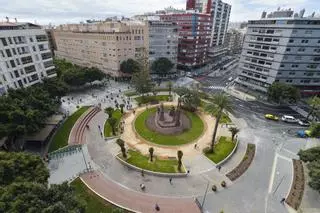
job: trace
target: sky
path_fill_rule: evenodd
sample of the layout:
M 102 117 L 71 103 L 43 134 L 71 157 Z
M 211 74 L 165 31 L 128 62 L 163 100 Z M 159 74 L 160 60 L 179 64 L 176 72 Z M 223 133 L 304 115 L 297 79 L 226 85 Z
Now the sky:
M 12 1 L 4 0 L 0 0 L 1 9 L 0 10 L 0 21 L 5 21 L 5 17 L 8 16 L 12 22 L 16 18 L 20 21 L 26 21 L 46 25 L 50 23 L 56 25 L 66 23 L 75 23 L 89 19 L 104 19 L 111 16 L 121 16 L 130 17 L 137 14 L 141 14 L 145 12 L 151 12 L 162 9 L 166 7 L 172 6 L 179 9 L 185 9 L 185 4 L 186 0 L 61 0 L 16 0 Z M 275 10 L 279 7 L 284 8 L 291 8 L 297 12 L 305 7 L 306 11 L 306 15 L 310 14 L 314 11 L 318 14 L 320 14 L 320 0 L 225 0 L 223 1 L 232 5 L 230 21 L 232 22 L 245 21 L 252 19 L 259 19 L 263 10 L 270 12 Z

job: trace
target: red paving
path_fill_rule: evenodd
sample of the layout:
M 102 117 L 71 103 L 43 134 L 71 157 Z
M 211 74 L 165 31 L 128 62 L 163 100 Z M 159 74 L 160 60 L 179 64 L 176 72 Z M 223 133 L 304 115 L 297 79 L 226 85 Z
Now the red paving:
M 113 203 L 121 207 L 124 207 L 132 211 L 145 213 L 154 212 L 177 213 L 199 213 L 201 212 L 193 198 L 181 198 L 163 197 L 153 196 L 137 192 L 127 189 L 112 181 L 103 176 L 102 172 L 93 172 L 80 175 L 82 180 L 90 188 L 96 193 L 108 201 Z M 156 203 L 160 206 L 160 211 L 155 211 L 155 205 Z

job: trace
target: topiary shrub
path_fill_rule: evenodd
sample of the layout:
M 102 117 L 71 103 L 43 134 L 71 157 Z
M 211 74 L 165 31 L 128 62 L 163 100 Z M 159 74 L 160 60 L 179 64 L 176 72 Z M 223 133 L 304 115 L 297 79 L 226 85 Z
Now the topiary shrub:
M 226 187 L 226 182 L 224 181 L 222 181 L 221 184 L 222 187 Z
M 217 189 L 216 185 L 213 185 L 212 187 L 212 191 L 216 192 L 217 190 Z

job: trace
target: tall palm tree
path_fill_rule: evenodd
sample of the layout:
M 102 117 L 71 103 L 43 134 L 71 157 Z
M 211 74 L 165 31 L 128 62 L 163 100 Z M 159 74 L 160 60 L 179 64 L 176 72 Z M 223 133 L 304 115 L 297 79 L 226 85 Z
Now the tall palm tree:
M 182 161 L 183 152 L 180 150 L 177 151 L 178 163 L 178 170 L 181 171 Z
M 115 137 L 116 133 L 116 129 L 117 119 L 112 117 L 111 117 L 107 119 L 107 121 L 109 124 L 112 130 L 112 133 Z
M 127 157 L 125 146 L 125 142 L 121 139 L 117 139 L 116 143 L 120 146 L 122 154 L 124 158 L 128 158 Z
M 154 148 L 152 147 L 149 148 L 150 160 L 152 163 L 153 159 Z
M 167 84 L 167 85 L 169 92 L 169 96 L 171 96 L 171 95 L 173 84 L 170 80 Z
M 223 93 L 219 93 L 215 95 L 214 95 L 211 100 L 212 100 L 210 103 L 206 104 L 205 108 L 205 112 L 206 111 L 216 117 L 216 119 L 214 129 L 211 146 L 210 147 L 210 152 L 213 152 L 214 150 L 215 139 L 216 137 L 218 125 L 221 118 L 224 110 L 231 112 L 232 110 L 232 106 L 230 101 L 228 97 Z
M 105 113 L 109 114 L 108 115 L 108 118 L 111 118 L 114 111 L 115 110 L 111 107 L 107 107 L 106 109 L 105 107 Z
M 236 127 L 230 127 L 229 130 L 231 133 L 232 137 L 232 141 L 234 141 L 234 138 L 236 134 L 241 130 Z

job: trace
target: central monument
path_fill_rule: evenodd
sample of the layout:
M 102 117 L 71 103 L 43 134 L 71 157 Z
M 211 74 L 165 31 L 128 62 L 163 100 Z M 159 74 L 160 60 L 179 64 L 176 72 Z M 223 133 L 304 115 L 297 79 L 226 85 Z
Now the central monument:
M 157 108 L 157 112 L 155 118 L 155 122 L 158 126 L 162 128 L 166 128 L 179 127 L 181 124 L 180 116 L 181 114 L 180 106 L 179 101 L 176 110 L 174 106 L 171 106 L 170 110 L 165 111 L 163 104 L 159 104 L 161 105 Z

